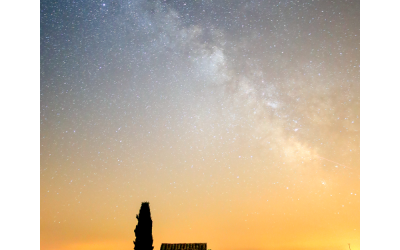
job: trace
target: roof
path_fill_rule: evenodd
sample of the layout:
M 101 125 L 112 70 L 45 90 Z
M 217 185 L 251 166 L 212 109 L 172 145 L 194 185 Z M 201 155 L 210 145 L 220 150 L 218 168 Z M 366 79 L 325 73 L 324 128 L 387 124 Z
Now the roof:
M 161 246 L 160 250 L 207 250 L 207 243 L 162 243 Z

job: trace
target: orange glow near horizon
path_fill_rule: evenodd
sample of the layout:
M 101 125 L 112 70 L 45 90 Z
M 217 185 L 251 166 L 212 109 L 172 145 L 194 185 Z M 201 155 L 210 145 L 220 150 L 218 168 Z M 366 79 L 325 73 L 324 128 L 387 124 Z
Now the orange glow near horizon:
M 217 250 L 240 249 L 279 249 L 283 250 L 300 249 L 348 249 L 347 243 L 351 243 L 351 249 L 359 249 L 359 180 L 352 180 L 349 171 L 342 167 L 329 166 L 324 168 L 324 163 L 318 160 L 305 162 L 304 169 L 297 169 L 297 178 L 287 170 L 283 172 L 278 181 L 265 184 L 264 187 L 252 188 L 269 175 L 267 171 L 258 176 L 245 177 L 246 173 L 232 184 L 223 181 L 214 183 L 212 187 L 206 183 L 196 184 L 196 174 L 188 175 L 175 185 L 181 189 L 177 192 L 175 187 L 163 188 L 165 184 L 154 182 L 154 189 L 144 190 L 140 193 L 128 188 L 124 191 L 101 188 L 103 182 L 112 182 L 113 176 L 108 176 L 96 183 L 94 178 L 91 184 L 80 188 L 81 196 L 74 200 L 74 195 L 60 189 L 58 194 L 54 193 L 50 203 L 43 203 L 50 194 L 42 188 L 41 221 L 41 242 L 43 249 L 133 249 L 134 231 L 137 221 L 134 215 L 138 212 L 142 201 L 150 201 L 153 224 L 154 249 L 159 249 L 162 243 L 177 243 L 206 242 L 209 249 Z M 129 179 L 121 178 L 119 185 L 129 187 Z M 57 211 L 52 217 L 48 216 L 50 210 Z M 236 168 L 244 167 L 237 163 Z M 65 199 L 56 200 L 57 196 Z

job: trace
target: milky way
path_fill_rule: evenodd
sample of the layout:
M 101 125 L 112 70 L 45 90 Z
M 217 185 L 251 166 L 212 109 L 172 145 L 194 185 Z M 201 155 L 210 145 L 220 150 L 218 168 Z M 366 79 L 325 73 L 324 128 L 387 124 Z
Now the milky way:
M 41 1 L 41 84 L 41 245 L 46 248 L 71 249 L 98 244 L 98 248 L 120 245 L 132 247 L 134 219 L 142 201 L 150 201 L 154 224 L 153 234 L 156 250 L 163 242 L 207 242 L 212 249 L 287 247 L 327 247 L 321 242 L 328 238 L 335 242 L 352 232 L 351 238 L 338 243 L 347 247 L 347 240 L 353 240 L 356 249 L 359 237 L 360 76 L 360 29 L 360 8 L 359 1 L 138 1 Z M 272 234 L 286 235 L 286 240 L 273 240 Z M 234 231 L 229 223 L 240 225 L 244 232 Z M 235 238 L 230 246 L 222 237 Z M 306 223 L 304 217 L 317 216 Z M 217 218 L 202 225 L 207 218 Z M 279 223 L 289 223 L 281 229 Z M 208 227 L 217 228 L 217 234 Z

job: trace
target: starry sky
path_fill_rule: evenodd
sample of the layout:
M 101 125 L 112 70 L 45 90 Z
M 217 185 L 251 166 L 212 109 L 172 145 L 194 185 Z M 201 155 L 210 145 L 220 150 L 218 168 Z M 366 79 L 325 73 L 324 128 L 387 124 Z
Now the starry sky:
M 224 1 L 206 0 L 180 1 L 158 0 L 50 1 L 42 0 L 40 4 L 40 229 L 41 249 L 132 249 L 137 215 L 142 201 L 149 201 L 153 220 L 154 249 L 159 249 L 162 243 L 206 243 L 211 250 L 252 250 L 349 249 L 360 249 L 360 1 Z

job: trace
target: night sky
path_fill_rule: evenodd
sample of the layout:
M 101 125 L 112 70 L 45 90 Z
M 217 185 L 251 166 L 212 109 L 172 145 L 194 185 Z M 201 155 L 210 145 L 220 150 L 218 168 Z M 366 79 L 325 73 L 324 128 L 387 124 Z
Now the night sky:
M 142 201 L 149 201 L 153 220 L 154 249 L 158 250 L 162 243 L 207 243 L 208 248 L 214 250 L 318 249 L 339 250 L 360 249 L 360 1 L 200 1 L 51 1 L 41 0 L 40 7 L 40 243 L 42 249 L 132 249 L 137 215 Z

